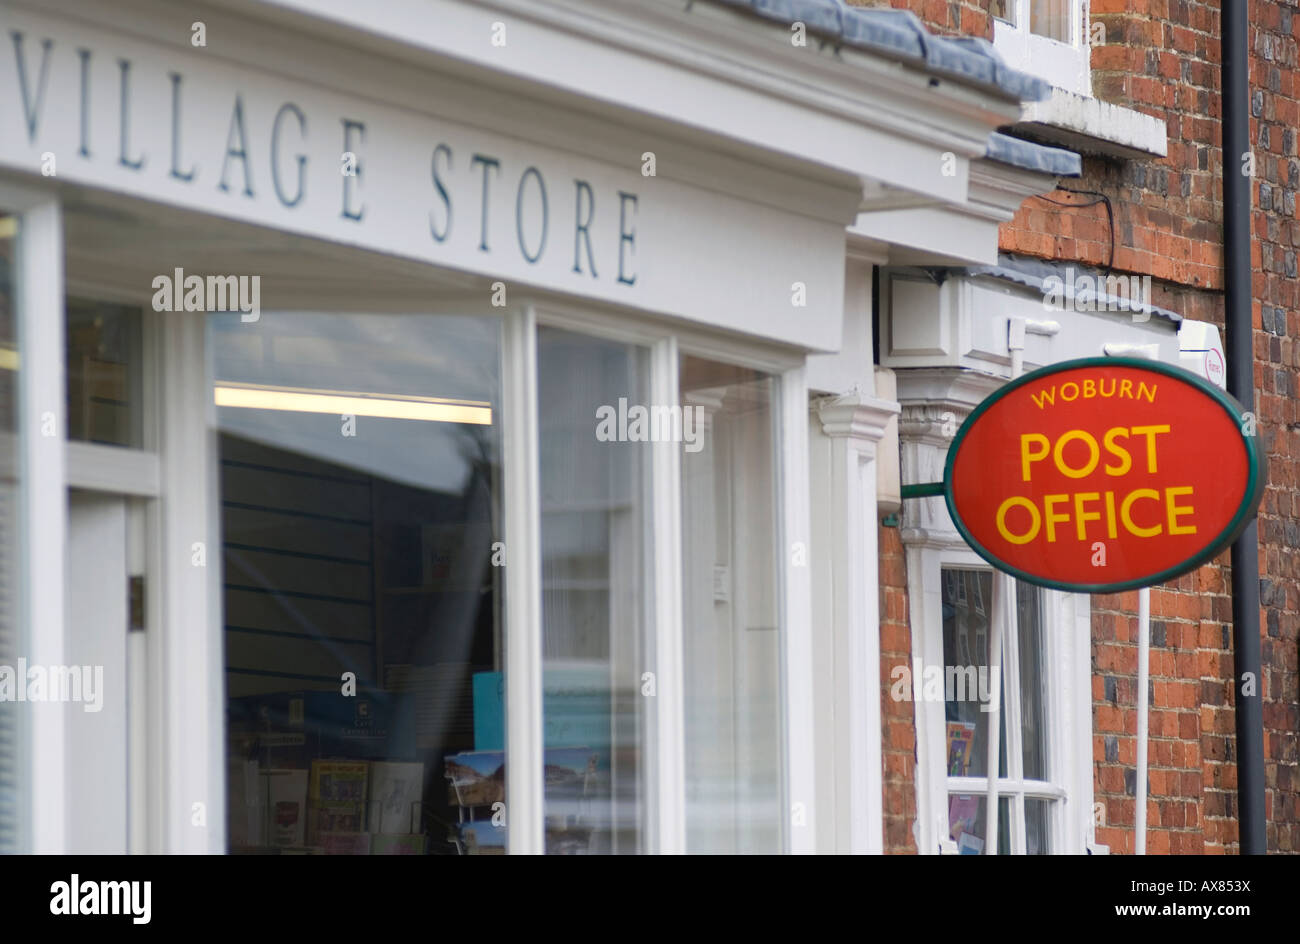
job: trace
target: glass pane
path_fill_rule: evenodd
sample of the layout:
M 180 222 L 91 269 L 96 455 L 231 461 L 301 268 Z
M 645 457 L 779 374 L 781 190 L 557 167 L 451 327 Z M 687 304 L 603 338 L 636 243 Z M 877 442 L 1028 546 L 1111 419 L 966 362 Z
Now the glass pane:
M 220 440 L 226 680 L 228 694 L 230 846 L 233 851 L 344 854 L 493 854 L 505 850 L 503 547 L 501 541 L 500 322 L 460 317 L 270 312 L 254 323 L 224 313 L 209 316 Z
M 142 446 L 142 391 L 141 314 L 138 308 L 69 297 L 66 306 L 67 387 L 68 391 L 68 439 L 77 441 L 135 447 Z
M 957 842 L 959 853 L 977 855 L 983 853 L 986 829 L 985 816 L 987 797 L 982 794 L 955 794 L 949 794 L 949 819 L 950 837 Z M 1010 826 L 1011 804 L 1009 797 L 1000 797 L 998 805 L 998 855 L 1005 855 L 1010 853 Z
M 542 562 L 546 852 L 552 853 L 644 853 L 645 728 L 651 700 L 642 694 L 642 672 L 652 663 L 647 650 L 649 564 L 649 449 L 646 437 L 653 433 L 646 413 L 648 352 L 641 348 L 541 327 L 537 339 Z
M 682 500 L 687 812 L 688 847 L 691 852 L 777 853 L 782 847 L 780 635 L 778 596 L 775 400 L 778 386 L 772 377 L 739 367 L 684 356 L 680 366 L 681 403 L 683 407 Z
M 1075 5 L 1074 0 L 1031 0 L 1030 29 L 1032 33 L 1066 43 L 1070 43 L 1070 18 Z
M 1015 24 L 1015 12 L 1016 0 L 991 0 L 990 12 L 995 18 Z
M 19 613 L 19 595 L 21 584 L 19 565 L 19 532 L 20 492 L 18 435 L 19 353 L 17 326 L 15 267 L 16 216 L 0 213 L 0 665 L 14 666 L 25 648 Z M 19 852 L 24 807 L 22 745 L 19 709 L 23 706 L 12 700 L 0 700 L 0 853 Z
M 1026 797 L 1025 801 L 1026 819 L 1026 852 L 1030 855 L 1051 855 L 1050 828 L 1051 800 L 1030 798 Z
M 1017 583 L 1018 630 L 1019 634 L 1020 708 L 1023 751 L 1023 776 L 1027 779 L 1048 780 L 1046 745 L 1045 711 L 1044 638 L 1042 620 L 1041 591 L 1031 585 Z
M 923 667 L 922 698 L 943 698 L 945 705 L 948 776 L 987 776 L 988 722 L 994 681 L 989 671 L 988 644 L 992 596 L 992 572 L 946 569 L 942 572 L 943 642 L 944 663 L 940 677 L 938 667 Z M 1005 690 L 1000 684 L 1000 777 L 1007 774 Z

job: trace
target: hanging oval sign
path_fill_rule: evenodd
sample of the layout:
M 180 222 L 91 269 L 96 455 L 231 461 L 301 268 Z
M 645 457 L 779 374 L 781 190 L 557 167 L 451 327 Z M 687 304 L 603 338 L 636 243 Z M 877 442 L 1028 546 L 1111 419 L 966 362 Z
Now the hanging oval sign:
M 1074 592 L 1107 593 L 1158 584 L 1198 567 L 1228 547 L 1254 516 L 1263 492 L 1264 477 L 1254 419 L 1222 390 L 1182 368 L 1132 358 L 1090 358 L 1053 365 L 1020 377 L 983 401 L 959 429 L 948 455 L 944 479 L 945 500 L 956 527 L 978 553 L 999 569 L 1032 583 Z

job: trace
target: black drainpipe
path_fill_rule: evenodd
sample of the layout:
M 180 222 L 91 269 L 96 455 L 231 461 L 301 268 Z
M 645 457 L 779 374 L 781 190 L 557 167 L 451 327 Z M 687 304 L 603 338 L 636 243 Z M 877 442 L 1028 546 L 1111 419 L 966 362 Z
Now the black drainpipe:
M 1228 366 L 1228 390 L 1247 411 L 1254 411 L 1250 220 L 1253 178 L 1242 171 L 1250 145 L 1249 51 L 1246 0 L 1226 0 L 1221 5 L 1222 101 L 1222 160 L 1224 191 L 1225 313 Z M 1239 832 L 1240 854 L 1266 853 L 1259 580 L 1257 523 L 1252 521 L 1231 548 L 1232 605 Z

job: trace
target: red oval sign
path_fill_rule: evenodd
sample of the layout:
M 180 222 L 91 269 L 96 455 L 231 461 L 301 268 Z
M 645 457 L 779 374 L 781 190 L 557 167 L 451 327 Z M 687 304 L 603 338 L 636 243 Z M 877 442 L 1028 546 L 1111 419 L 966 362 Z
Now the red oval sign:
M 1161 583 L 1202 564 L 1229 546 L 1255 513 L 1265 485 L 1253 417 L 1244 417 L 1239 405 L 1216 387 L 1180 368 L 1136 359 L 1098 358 L 1059 363 L 1024 376 L 983 401 L 961 427 L 949 452 L 945 474 L 945 498 L 954 523 L 974 549 L 999 568 L 1029 582 L 1071 591 L 1106 593 Z

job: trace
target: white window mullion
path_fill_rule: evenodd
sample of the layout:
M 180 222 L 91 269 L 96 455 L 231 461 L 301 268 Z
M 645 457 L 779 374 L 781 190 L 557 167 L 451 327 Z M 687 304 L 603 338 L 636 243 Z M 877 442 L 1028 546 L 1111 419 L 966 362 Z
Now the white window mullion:
M 808 398 L 803 366 L 785 371 L 780 377 L 779 475 L 780 541 L 777 548 L 777 568 L 783 592 L 778 597 L 782 606 L 782 672 L 785 709 L 784 751 L 787 852 L 801 854 L 815 851 L 814 668 L 812 646 L 810 569 L 807 563 L 811 517 L 809 489 Z
M 681 445 L 670 441 L 652 442 L 653 588 L 653 666 L 657 690 L 647 744 L 656 783 L 651 791 L 651 850 L 663 854 L 680 854 L 686 851 L 685 742 L 684 703 L 685 677 L 683 634 L 681 487 Z M 679 402 L 679 360 L 676 340 L 670 337 L 656 342 L 651 349 L 650 403 L 668 406 Z
M 540 518 L 536 341 L 536 320 L 533 308 L 512 312 L 505 320 L 503 343 L 503 456 L 505 495 L 506 595 L 506 815 L 509 854 L 542 854 L 545 849 L 544 826 L 544 770 Z
M 20 352 L 19 391 L 20 488 L 23 498 L 20 515 L 22 591 L 20 625 L 26 625 L 27 659 L 33 665 L 64 664 L 64 626 L 66 516 L 66 476 L 64 442 L 66 418 L 63 279 L 63 240 L 61 206 L 54 195 L 33 199 L 4 189 L 0 196 L 4 208 L 20 211 L 16 252 L 18 343 Z M 21 839 L 32 853 L 47 854 L 66 852 L 65 707 L 49 705 L 30 713 L 31 723 L 25 739 L 30 771 L 30 823 L 28 835 Z
M 913 629 L 911 636 L 911 664 L 907 667 L 912 674 L 913 690 L 910 694 L 917 735 L 916 779 L 918 820 L 917 838 L 918 852 L 923 854 L 956 853 L 956 844 L 949 839 L 949 782 L 946 765 L 947 740 L 944 704 L 925 701 L 921 696 L 923 680 L 911 670 L 918 666 L 943 665 L 942 573 L 945 560 L 943 552 L 934 547 L 914 544 L 905 548 L 908 579 L 908 611 Z M 973 788 L 968 792 L 987 791 L 986 781 Z M 942 499 L 923 499 L 928 502 L 942 502 Z
M 213 386 L 206 351 L 206 325 L 203 314 L 162 318 L 159 469 L 161 500 L 157 509 L 158 556 L 155 560 L 160 586 L 158 632 L 146 634 L 147 675 L 157 686 L 150 696 L 163 716 L 151 733 L 158 738 L 150 789 L 161 801 L 151 825 L 151 843 L 164 853 L 224 853 L 227 839 L 222 600 L 222 556 Z M 206 827 L 195 827 L 195 802 L 204 803 Z
M 1004 609 L 1006 620 L 1002 635 L 1003 688 L 1005 709 L 1004 720 L 1006 731 L 1005 749 L 1008 761 L 1008 777 L 1015 781 L 1023 781 L 1023 741 L 1019 649 L 1019 601 L 1018 586 L 1015 581 L 1008 580 L 1009 597 L 1008 604 Z M 1010 849 L 1012 855 L 1025 854 L 1024 792 L 1017 791 L 1009 804 L 1011 820 L 1009 825 Z

